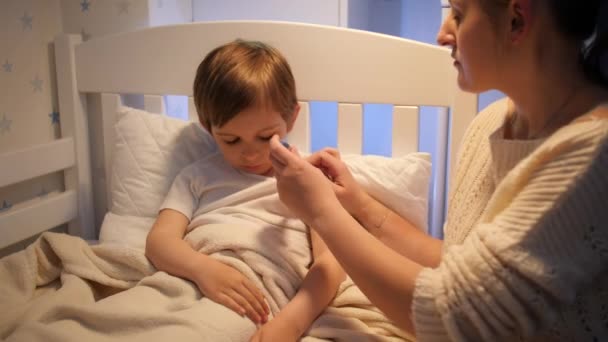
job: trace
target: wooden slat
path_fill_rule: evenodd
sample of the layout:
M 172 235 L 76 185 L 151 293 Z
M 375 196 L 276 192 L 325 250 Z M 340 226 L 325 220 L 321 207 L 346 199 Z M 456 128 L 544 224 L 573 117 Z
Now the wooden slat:
M 308 102 L 299 102 L 300 107 L 300 111 L 293 128 L 291 132 L 287 135 L 287 141 L 297 147 L 298 151 L 305 153 L 309 153 L 311 150 L 311 145 L 310 114 L 310 107 Z
M 337 144 L 341 153 L 348 154 L 362 154 L 363 123 L 363 107 L 359 104 L 352 104 L 338 103 L 338 121 Z
M 68 233 L 81 236 L 86 239 L 97 239 L 93 201 L 93 183 L 91 169 L 91 154 L 87 110 L 87 104 L 85 94 L 79 92 L 77 82 L 75 48 L 81 41 L 80 36 L 70 35 L 62 35 L 57 38 L 54 45 L 59 107 L 61 114 L 60 124 L 62 137 L 70 137 L 74 138 L 75 168 L 65 169 L 64 176 L 65 189 L 77 191 L 78 201 L 78 218 L 68 224 Z
M 103 144 L 103 156 L 105 163 L 104 162 L 103 174 L 99 175 L 98 182 L 104 186 L 105 194 L 105 201 L 96 204 L 102 208 L 104 215 L 106 211 L 111 209 L 112 198 L 111 193 L 111 185 L 112 169 L 113 153 L 115 141 L 115 126 L 117 119 L 116 114 L 121 103 L 121 99 L 119 95 L 115 94 L 101 94 L 101 102 L 102 134 L 101 140 Z
M 36 198 L 25 202 L 14 205 L 11 209 L 0 213 L 0 249 L 7 246 L 52 228 L 71 221 L 77 217 L 78 211 L 77 195 L 75 189 L 57 194 L 52 193 L 40 198 Z
M 71 138 L 64 138 L 58 140 L 28 148 L 9 152 L 0 155 L 0 187 L 16 183 L 68 168 L 75 164 L 74 149 L 74 140 Z
M 402 156 L 406 154 L 418 151 L 419 145 L 418 139 L 419 135 L 419 107 L 413 106 L 395 106 L 393 110 L 392 137 L 392 156 Z
M 435 174 L 433 187 L 431 193 L 430 211 L 429 230 L 433 236 L 440 237 L 443 235 L 442 230 L 445 219 L 446 207 L 446 187 L 448 136 L 448 129 L 449 127 L 447 109 L 441 108 L 438 114 L 436 137 L 437 139 L 436 157 L 434 159 L 433 169 Z

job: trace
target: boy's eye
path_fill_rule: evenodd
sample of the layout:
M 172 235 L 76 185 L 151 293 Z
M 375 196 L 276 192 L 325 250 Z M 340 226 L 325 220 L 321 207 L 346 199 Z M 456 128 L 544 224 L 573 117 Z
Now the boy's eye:
M 269 135 L 271 136 L 263 137 L 259 137 L 261 140 L 268 141 L 271 139 L 273 135 Z
M 452 18 L 453 18 L 457 25 L 458 24 L 459 24 L 461 20 L 461 17 L 459 13 L 452 8 L 451 13 Z
M 229 145 L 233 145 L 237 143 L 240 139 L 241 138 L 235 138 L 231 140 L 225 140 L 224 142 Z

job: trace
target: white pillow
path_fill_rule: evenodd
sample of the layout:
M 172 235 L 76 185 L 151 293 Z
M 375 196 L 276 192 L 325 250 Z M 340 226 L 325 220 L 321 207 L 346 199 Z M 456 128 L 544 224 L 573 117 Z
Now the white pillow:
M 369 194 L 422 230 L 428 233 L 428 198 L 431 173 L 431 159 L 428 153 L 417 152 L 398 157 L 388 157 L 372 155 L 343 155 L 342 158 L 355 178 Z
M 145 230 L 151 227 L 150 219 L 155 217 L 176 175 L 182 168 L 216 150 L 217 147 L 212 138 L 201 126 L 198 122 L 189 122 L 128 107 L 120 107 L 115 128 L 116 142 L 113 157 L 110 212 L 104 220 L 100 234 L 100 241 L 120 241 L 122 238 L 114 223 L 110 229 L 110 222 L 117 223 L 117 216 L 129 217 L 131 221 L 137 217 L 147 218 L 144 224 L 140 224 L 138 230 Z M 424 153 L 414 153 L 401 157 L 395 158 L 367 155 L 348 155 L 342 156 L 355 177 L 370 194 L 426 232 L 427 226 L 427 215 L 429 184 L 431 173 L 430 155 Z M 138 232 L 138 237 L 146 232 Z
M 115 144 L 113 155 L 111 182 L 111 192 L 112 202 L 109 206 L 111 212 L 116 214 L 149 217 L 156 217 L 159 208 L 174 178 L 181 169 L 216 149 L 213 139 L 198 123 L 186 121 L 127 107 L 121 107 L 117 114 L 117 121 L 115 125 Z

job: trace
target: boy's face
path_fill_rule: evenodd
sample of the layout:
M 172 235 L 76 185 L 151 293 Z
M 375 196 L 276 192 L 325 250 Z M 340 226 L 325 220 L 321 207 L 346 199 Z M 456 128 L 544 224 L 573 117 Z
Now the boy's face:
M 269 140 L 275 133 L 282 138 L 291 130 L 299 110 L 297 106 L 290 122 L 286 122 L 278 112 L 270 108 L 253 106 L 242 111 L 221 127 L 212 126 L 211 133 L 222 153 L 225 160 L 233 167 L 248 173 L 268 176 L 272 174 L 272 166 L 269 157 Z

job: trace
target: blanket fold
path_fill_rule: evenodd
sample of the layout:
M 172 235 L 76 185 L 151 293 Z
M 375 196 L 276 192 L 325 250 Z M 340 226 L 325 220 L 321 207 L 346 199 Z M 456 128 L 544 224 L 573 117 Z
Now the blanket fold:
M 192 282 L 157 271 L 145 256 L 143 250 L 116 243 L 104 243 L 92 246 L 80 238 L 58 233 L 44 233 L 31 245 L 24 250 L 0 259 L 0 339 L 7 341 L 143 341 L 148 342 L 172 340 L 187 341 L 247 341 L 257 328 L 252 322 L 203 296 Z M 235 196 L 220 207 L 211 208 L 192 221 L 197 223 L 184 238 L 196 249 L 239 270 L 262 290 L 275 316 L 296 292 L 307 271 L 311 253 L 306 228 L 301 222 L 290 217 L 278 199 L 264 184 L 257 189 L 249 190 L 244 197 Z M 314 322 L 303 341 L 391 341 L 414 340 L 410 336 L 396 327 L 347 279 L 341 286 L 332 304 Z M 252 196 L 252 191 L 259 191 L 258 196 Z

